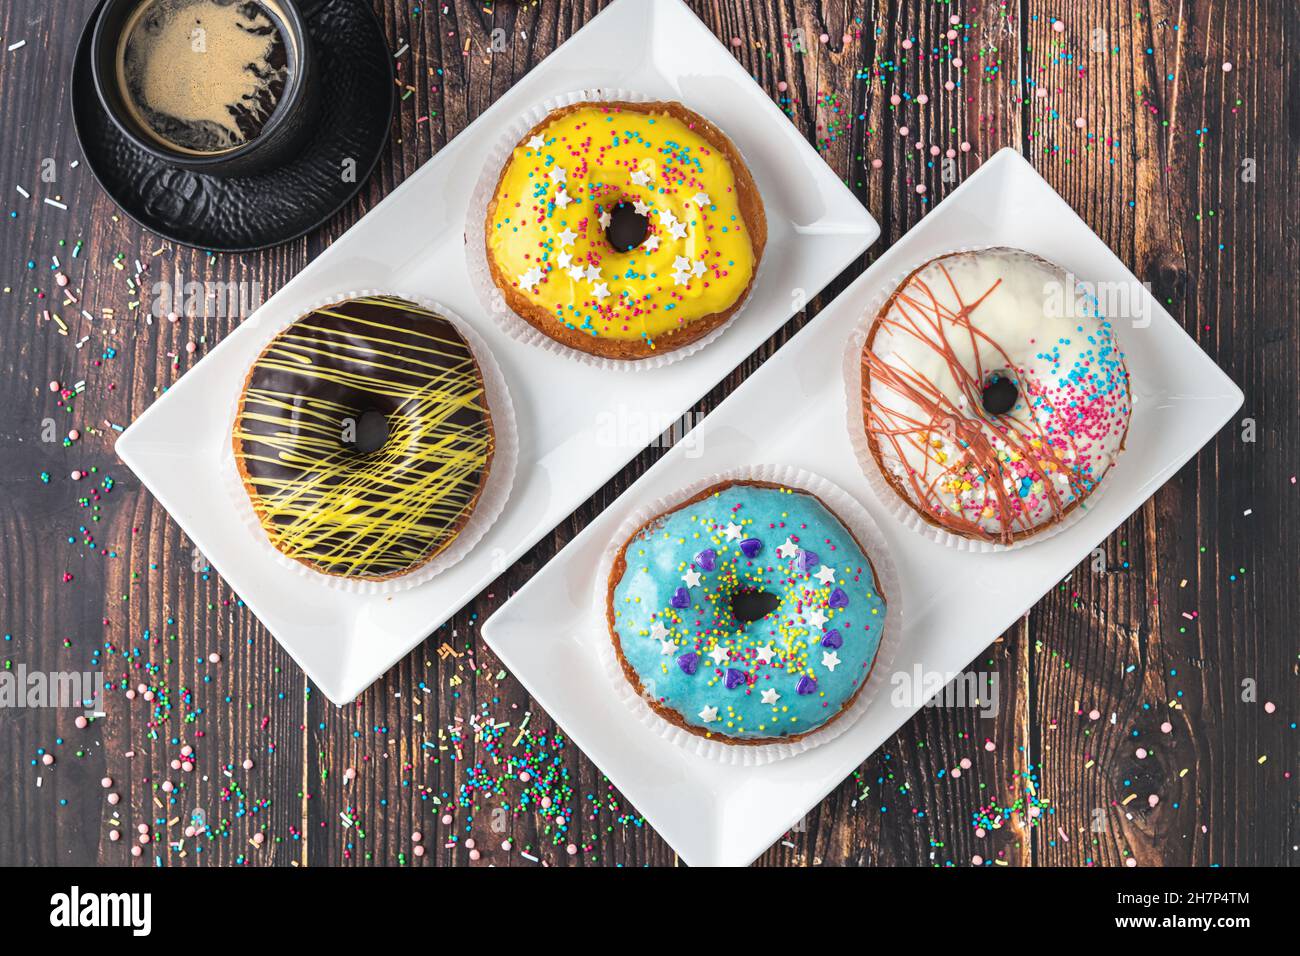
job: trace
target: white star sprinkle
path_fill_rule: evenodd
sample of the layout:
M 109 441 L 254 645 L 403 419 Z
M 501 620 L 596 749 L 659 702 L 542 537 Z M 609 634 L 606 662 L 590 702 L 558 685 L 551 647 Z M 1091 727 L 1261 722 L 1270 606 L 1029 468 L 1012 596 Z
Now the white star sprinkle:
M 719 646 L 709 652 L 708 656 L 712 658 L 715 664 L 719 666 L 726 662 L 729 657 L 728 650 Z
M 572 200 L 564 189 L 559 189 L 555 197 L 554 203 L 557 207 L 562 209 L 567 207 Z
M 836 577 L 835 570 L 825 565 L 821 565 L 815 576 L 821 584 L 828 585 L 834 584 Z
M 674 238 L 683 239 L 686 237 L 687 230 L 687 226 L 685 223 L 678 221 L 668 228 L 668 230 Z
M 585 279 L 585 272 L 583 267 L 580 265 L 568 268 L 568 273 L 574 281 L 581 281 Z
M 600 215 L 598 222 L 602 228 L 608 228 L 612 219 L 611 215 L 607 210 Z
M 603 299 L 609 297 L 610 293 L 606 283 L 604 281 L 595 283 L 592 287 L 592 295 L 597 299 Z
M 555 166 L 548 175 L 548 178 L 555 184 L 565 183 L 567 174 L 564 168 L 559 166 Z
M 660 241 L 658 236 L 652 235 L 642 243 L 641 248 L 648 252 L 652 252 L 658 249 Z
M 540 135 L 533 135 L 527 142 L 527 147 L 531 149 L 539 149 L 545 146 L 545 141 Z
M 676 271 L 672 274 L 675 286 L 681 286 L 688 285 L 691 277 L 689 272 L 681 271 Z
M 648 216 L 650 211 L 650 207 L 642 201 L 638 200 L 634 202 L 634 211 L 643 216 Z
M 701 275 L 706 271 L 706 267 L 702 261 L 696 260 L 692 268 L 693 275 L 697 277 Z
M 531 289 L 539 283 L 544 274 L 540 268 L 535 267 L 520 275 L 518 280 L 521 287 Z
M 702 208 L 712 204 L 710 197 L 702 191 L 694 195 L 693 201 Z
M 663 640 L 661 643 L 661 655 L 664 656 L 669 655 L 674 653 L 676 649 L 675 643 L 671 640 Z
M 667 637 L 668 631 L 661 621 L 656 620 L 652 623 L 649 635 L 652 639 L 662 641 Z
M 822 663 L 831 673 L 841 662 L 835 651 L 823 652 Z
M 693 588 L 699 586 L 701 582 L 701 575 L 693 568 L 689 568 L 686 573 L 682 575 L 682 579 L 688 588 Z
M 774 688 L 767 688 L 762 692 L 761 701 L 764 704 L 776 704 L 779 700 L 781 696 Z
M 766 664 L 770 662 L 771 658 L 774 653 L 774 649 L 770 643 L 755 647 L 756 659 L 758 662 Z
M 677 223 L 676 215 L 669 209 L 660 210 L 660 217 L 662 225 L 666 228 L 670 228 Z
M 602 277 L 600 271 L 597 267 L 589 264 L 586 268 L 585 273 L 585 278 L 589 281 L 594 282 Z
M 630 174 L 630 179 L 634 184 L 644 187 L 650 179 L 649 173 L 639 169 Z
M 686 271 L 691 269 L 691 260 L 687 257 L 678 255 L 674 261 L 674 269 L 678 271 Z
M 573 244 L 578 236 L 577 234 L 566 228 L 563 232 L 559 233 L 558 237 L 563 247 Z
M 777 546 L 776 551 L 779 558 L 786 558 L 795 556 L 801 549 L 788 537 L 782 544 Z
M 561 251 L 557 257 L 557 263 L 559 267 L 565 269 L 569 268 L 572 260 L 572 255 L 566 251 Z
M 704 723 L 710 723 L 718 719 L 718 708 L 706 704 L 701 711 L 698 716 Z
M 723 532 L 724 536 L 727 540 L 740 540 L 742 533 L 742 527 L 730 521 Z
M 811 626 L 815 628 L 819 628 L 823 626 L 828 619 L 822 610 L 818 608 L 813 608 L 804 615 L 805 621 Z

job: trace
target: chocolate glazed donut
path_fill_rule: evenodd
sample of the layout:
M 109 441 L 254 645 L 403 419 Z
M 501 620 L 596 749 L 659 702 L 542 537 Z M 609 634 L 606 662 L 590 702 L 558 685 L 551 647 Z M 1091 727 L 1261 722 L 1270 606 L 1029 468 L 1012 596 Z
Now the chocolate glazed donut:
M 482 375 L 468 343 L 447 319 L 395 296 L 350 299 L 313 311 L 280 333 L 255 361 L 246 381 L 232 437 L 236 462 L 254 508 L 273 545 L 289 557 L 330 575 L 376 580 L 404 574 L 424 564 L 449 546 L 469 519 L 488 476 L 495 444 Z

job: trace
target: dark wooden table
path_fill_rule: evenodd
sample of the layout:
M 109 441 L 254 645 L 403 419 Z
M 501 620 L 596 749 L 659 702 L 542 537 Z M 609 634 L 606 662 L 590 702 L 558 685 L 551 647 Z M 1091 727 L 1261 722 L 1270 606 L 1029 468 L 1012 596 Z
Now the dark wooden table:
M 882 224 L 883 240 L 697 406 L 705 413 L 998 147 L 1018 147 L 1247 394 L 1240 416 L 1105 542 L 1103 565 L 1085 562 L 973 665 L 1000 675 L 999 715 L 986 720 L 972 707 L 925 708 L 762 859 L 763 864 L 1057 865 L 1292 864 L 1297 841 L 1297 404 L 1300 183 L 1300 15 L 1292 0 L 1018 0 L 732 3 L 692 4 Z M 0 661 L 45 672 L 101 666 L 108 680 L 151 689 L 153 700 L 111 691 L 105 717 L 79 730 L 74 709 L 0 709 L 0 863 L 332 865 L 351 863 L 470 865 L 473 837 L 482 865 L 673 864 L 674 855 L 571 744 L 560 753 L 573 810 L 568 835 L 556 835 L 551 811 L 510 814 L 521 784 L 476 795 L 477 814 L 455 805 L 463 785 L 499 773 L 526 713 L 534 734 L 555 728 L 477 638 L 478 625 L 663 452 L 651 447 L 354 704 L 339 710 L 323 699 L 113 453 L 114 425 L 129 423 L 239 321 L 205 317 L 148 324 L 127 281 L 140 259 L 149 280 L 259 282 L 269 296 L 596 12 L 595 4 L 378 1 L 403 84 L 410 86 L 377 174 L 321 232 L 265 253 L 214 257 L 146 235 L 114 207 L 82 165 L 67 106 L 67 82 L 85 0 L 8 0 L 0 9 L 0 193 L 0 270 L 3 274 L 0 501 Z M 62 304 L 49 257 L 58 256 L 95 321 Z M 911 144 L 959 145 L 952 177 Z M 137 823 L 151 824 L 154 840 L 137 859 L 129 854 Z M 470 727 L 479 718 L 512 725 L 493 744 Z M 69 410 L 48 383 L 86 383 Z M 203 808 L 211 830 L 191 840 L 181 830 Z M 185 745 L 195 748 L 193 773 L 170 769 Z M 975 824 L 990 811 L 1006 823 L 980 837 Z M 950 63 L 948 30 L 954 29 L 964 66 Z M 68 334 L 42 315 L 49 307 L 65 318 Z M 507 37 L 503 51 L 488 51 L 494 28 Z M 183 785 L 167 803 L 163 780 Z M 122 802 L 106 803 L 103 776 Z M 462 743 L 444 730 L 462 721 Z M 417 830 L 428 853 L 412 853 Z

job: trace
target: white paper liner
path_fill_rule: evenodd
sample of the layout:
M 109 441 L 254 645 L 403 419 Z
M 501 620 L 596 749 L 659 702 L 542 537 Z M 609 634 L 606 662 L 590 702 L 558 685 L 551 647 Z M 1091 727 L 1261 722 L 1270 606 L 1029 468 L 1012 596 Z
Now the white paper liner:
M 872 453 L 863 415 L 861 355 L 877 315 L 887 299 L 910 274 L 926 262 L 949 255 L 1009 247 L 961 246 L 938 252 L 913 265 L 881 285 L 850 332 L 843 353 L 844 400 L 848 434 L 857 461 L 874 494 L 900 523 L 936 543 L 961 551 L 991 553 L 1015 550 L 1046 540 L 1068 529 L 1084 519 L 1110 483 L 1105 480 L 1116 465 L 1112 467 L 1089 495 L 1060 520 L 1042 527 L 1031 536 L 1015 541 L 1010 545 L 962 536 L 930 523 L 888 481 Z M 1130 380 L 1130 405 L 1134 401 Z
M 482 375 L 494 437 L 494 451 L 489 473 L 471 516 L 450 545 L 434 558 L 407 574 L 381 580 L 367 580 L 327 574 L 291 558 L 277 549 L 271 542 L 254 508 L 236 465 L 230 428 L 224 434 L 221 479 L 235 506 L 241 524 L 254 543 L 282 567 L 334 590 L 367 595 L 394 593 L 419 586 L 464 558 L 502 513 L 512 487 L 518 458 L 518 440 L 514 412 L 505 378 L 484 339 L 464 319 L 440 303 L 425 296 L 399 291 L 366 289 L 340 292 L 321 298 L 278 323 L 259 330 L 258 356 L 277 335 L 309 312 L 349 299 L 380 296 L 403 298 L 448 320 L 467 341 Z M 233 429 L 244 390 L 242 382 L 230 405 L 229 420 Z
M 827 743 L 847 732 L 869 707 L 883 685 L 887 684 L 902 632 L 903 606 L 900 579 L 883 533 L 866 509 L 845 491 L 827 479 L 796 466 L 768 464 L 738 468 L 704 478 L 675 493 L 643 505 L 621 522 L 600 560 L 595 579 L 592 613 L 601 665 L 611 693 L 615 694 L 649 731 L 702 758 L 737 766 L 760 766 L 791 757 Z M 823 502 L 850 531 L 868 557 L 875 572 L 877 592 L 885 597 L 887 611 L 883 631 L 870 675 L 851 705 L 830 723 L 796 741 L 761 744 L 729 744 L 693 734 L 673 724 L 656 713 L 628 681 L 615 652 L 607 620 L 609 579 L 618 551 L 642 525 L 713 485 L 736 480 L 764 481 L 813 494 Z
M 554 110 L 580 102 L 651 102 L 657 99 L 638 92 L 619 88 L 592 87 L 554 96 L 535 105 L 511 123 L 485 159 L 482 171 L 470 198 L 465 231 L 467 265 L 472 285 L 483 308 L 506 334 L 516 340 L 597 368 L 640 371 L 658 368 L 677 362 L 698 351 L 719 337 L 748 307 L 759 285 L 769 249 L 758 262 L 747 297 L 726 321 L 697 340 L 662 354 L 636 359 L 617 359 L 591 354 L 565 345 L 542 332 L 511 309 L 493 280 L 487 257 L 485 244 L 486 210 L 493 196 L 502 170 L 523 137 Z M 735 147 L 743 164 L 743 154 Z

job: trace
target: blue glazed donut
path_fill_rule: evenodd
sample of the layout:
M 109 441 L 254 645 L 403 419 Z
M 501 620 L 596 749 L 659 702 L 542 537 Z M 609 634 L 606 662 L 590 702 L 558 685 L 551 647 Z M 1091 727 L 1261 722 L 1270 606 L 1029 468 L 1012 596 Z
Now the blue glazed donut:
M 880 644 L 888 610 L 869 558 L 842 522 L 812 493 L 759 481 L 728 481 L 711 487 L 639 528 L 617 553 L 609 580 L 607 615 L 611 638 L 624 674 L 658 715 L 689 732 L 733 745 L 795 740 L 830 723 L 852 703 L 868 678 Z

